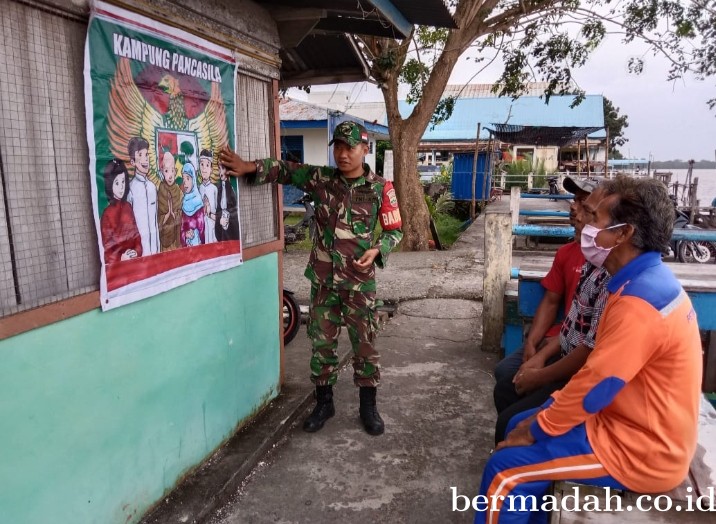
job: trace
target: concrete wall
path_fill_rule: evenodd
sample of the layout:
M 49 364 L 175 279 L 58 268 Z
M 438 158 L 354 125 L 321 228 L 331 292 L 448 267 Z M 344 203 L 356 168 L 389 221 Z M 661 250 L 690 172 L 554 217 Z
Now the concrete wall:
M 514 145 L 511 149 L 511 154 L 513 158 L 517 158 L 517 151 L 520 150 L 531 149 L 533 153 L 533 166 L 538 166 L 541 161 L 544 161 L 544 166 L 547 172 L 553 172 L 557 170 L 558 164 L 558 148 L 553 146 L 540 146 L 518 145 Z
M 317 165 L 328 165 L 329 160 L 328 157 L 329 148 L 327 145 L 329 140 L 326 128 L 307 128 L 305 129 L 281 129 L 282 136 L 303 136 L 304 156 L 304 162 L 308 164 Z
M 557 171 L 558 167 L 558 148 L 551 146 L 537 146 L 535 152 L 535 165 L 537 165 L 543 160 L 545 169 L 548 173 L 551 172 Z
M 279 384 L 278 255 L 274 253 L 157 296 L 103 314 L 99 309 L 0 342 L 0 403 L 2 466 L 0 470 L 0 521 L 10 523 L 133 523 L 188 470 L 203 460 L 248 417 L 277 394 Z
M 242 424 L 278 394 L 280 375 L 279 255 L 274 252 L 159 295 L 104 313 L 98 308 L 0 341 L 0 451 L 0 523 L 71 523 L 130 524 L 139 520 L 144 512 L 172 488 L 182 476 L 205 459 Z M 278 78 L 276 25 L 264 9 L 247 0 L 148 0 L 124 0 L 151 17 L 153 12 L 179 25 L 215 36 L 238 52 L 239 67 L 265 77 Z M 83 18 L 88 4 L 82 0 L 38 0 Z M 76 204 L 92 206 L 90 200 Z M 70 72 L 82 76 L 82 70 Z

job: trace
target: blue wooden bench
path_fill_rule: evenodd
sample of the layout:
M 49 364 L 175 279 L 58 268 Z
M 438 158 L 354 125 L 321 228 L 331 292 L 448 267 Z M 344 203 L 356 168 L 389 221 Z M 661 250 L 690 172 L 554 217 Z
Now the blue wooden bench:
M 504 353 L 508 354 L 521 347 L 525 329 L 533 317 L 545 291 L 540 282 L 550 269 L 553 259 L 549 256 L 536 256 L 521 259 L 516 279 L 512 279 L 505 292 L 505 326 L 503 334 L 503 343 Z M 691 300 L 697 315 L 700 330 L 708 333 L 710 342 L 706 352 L 704 371 L 704 392 L 716 391 L 716 272 L 712 265 L 667 263 L 681 283 Z

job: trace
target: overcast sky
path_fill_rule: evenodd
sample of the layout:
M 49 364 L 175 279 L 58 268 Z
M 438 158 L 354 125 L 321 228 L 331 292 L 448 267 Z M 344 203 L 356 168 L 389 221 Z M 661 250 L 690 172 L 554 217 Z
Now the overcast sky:
M 609 36 L 584 67 L 573 72 L 580 87 L 590 94 L 603 94 L 619 108 L 619 112 L 628 116 L 629 126 L 626 130 L 626 137 L 630 140 L 620 149 L 625 156 L 635 158 L 648 158 L 650 153 L 655 160 L 683 159 L 714 160 L 716 145 L 716 111 L 709 109 L 706 100 L 716 97 L 716 77 L 706 81 L 698 81 L 692 78 L 676 82 L 667 82 L 668 62 L 662 57 L 645 56 L 645 68 L 641 75 L 632 75 L 627 72 L 628 59 L 633 56 L 642 56 L 643 50 L 639 44 L 623 45 L 617 36 Z M 367 85 L 346 84 L 339 86 L 313 86 L 313 91 L 351 91 L 351 100 L 382 100 L 380 92 L 372 86 Z M 472 61 L 462 59 L 457 65 L 449 83 L 466 83 L 479 68 Z M 474 79 L 471 83 L 493 83 L 500 73 L 494 65 Z

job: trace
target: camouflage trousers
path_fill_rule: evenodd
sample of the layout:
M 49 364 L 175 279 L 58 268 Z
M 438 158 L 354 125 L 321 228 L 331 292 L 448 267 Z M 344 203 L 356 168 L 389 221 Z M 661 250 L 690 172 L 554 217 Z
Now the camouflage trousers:
M 379 355 L 375 347 L 377 324 L 375 316 L 375 292 L 370 292 L 334 289 L 312 283 L 311 288 L 311 300 L 308 324 L 308 335 L 312 342 L 313 351 L 310 363 L 312 381 L 317 385 L 332 385 L 336 383 L 339 360 L 336 349 L 341 326 L 341 318 L 345 322 L 353 352 L 352 362 L 354 371 L 353 379 L 356 386 L 377 386 L 380 379 Z

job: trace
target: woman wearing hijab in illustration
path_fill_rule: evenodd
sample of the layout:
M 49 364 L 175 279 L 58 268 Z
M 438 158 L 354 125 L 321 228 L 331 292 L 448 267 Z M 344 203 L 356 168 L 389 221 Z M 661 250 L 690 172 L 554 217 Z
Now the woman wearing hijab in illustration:
M 109 204 L 105 209 L 100 220 L 102 242 L 104 247 L 104 264 L 109 264 L 142 256 L 141 238 L 136 223 L 131 205 L 127 201 L 129 189 L 129 175 L 125 163 L 118 159 L 113 159 L 106 164 L 103 172 L 105 191 Z
M 183 247 L 187 247 L 199 245 L 205 243 L 204 236 L 204 205 L 196 183 L 196 170 L 192 164 L 186 163 L 182 170 L 182 189 L 184 194 L 182 204 L 181 243 Z

